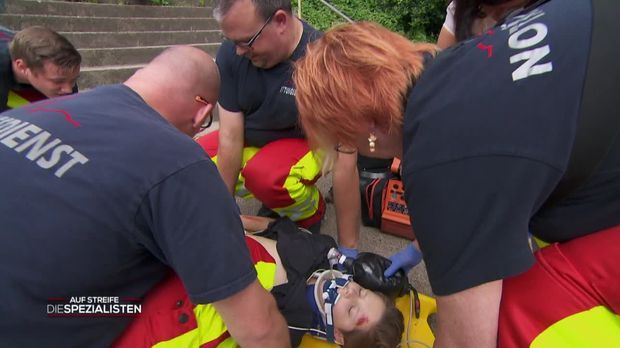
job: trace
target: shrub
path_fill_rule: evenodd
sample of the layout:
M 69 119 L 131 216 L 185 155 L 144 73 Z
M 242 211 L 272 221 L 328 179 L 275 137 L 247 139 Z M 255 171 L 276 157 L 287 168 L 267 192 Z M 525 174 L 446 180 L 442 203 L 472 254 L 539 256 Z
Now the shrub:
M 352 19 L 356 21 L 368 20 L 376 22 L 392 30 L 400 33 L 414 40 L 435 41 L 443 23 L 447 4 L 446 0 L 333 0 L 329 2 Z M 337 23 L 347 22 L 318 0 L 303 0 L 301 5 L 302 9 L 302 18 L 321 30 L 325 30 Z M 298 3 L 293 0 L 294 6 Z

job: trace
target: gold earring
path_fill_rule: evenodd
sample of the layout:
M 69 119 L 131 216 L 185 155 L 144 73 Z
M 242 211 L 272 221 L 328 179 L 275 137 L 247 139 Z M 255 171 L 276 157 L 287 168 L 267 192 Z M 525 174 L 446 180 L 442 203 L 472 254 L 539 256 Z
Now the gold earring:
M 369 136 L 368 141 L 369 145 L 369 149 L 371 153 L 374 153 L 376 149 L 376 140 L 377 140 L 376 136 L 372 133 L 370 133 Z

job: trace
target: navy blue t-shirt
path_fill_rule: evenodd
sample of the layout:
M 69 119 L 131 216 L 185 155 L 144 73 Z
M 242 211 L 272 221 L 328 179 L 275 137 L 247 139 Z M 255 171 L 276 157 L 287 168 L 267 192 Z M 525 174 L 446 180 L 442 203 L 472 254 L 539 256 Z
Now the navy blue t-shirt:
M 405 114 L 403 176 L 413 226 L 422 248 L 433 291 L 439 295 L 451 294 L 486 282 L 504 278 L 523 272 L 534 262 L 527 241 L 528 229 L 548 241 L 563 241 L 620 224 L 620 142 L 616 142 L 607 159 L 587 185 L 574 192 L 544 217 L 535 215 L 564 174 L 572 150 L 589 56 L 592 17 L 590 2 L 581 0 L 553 0 L 513 18 L 483 35 L 462 43 L 440 54 L 428 66 L 409 96 Z
M 235 45 L 229 40 L 224 41 L 218 51 L 216 60 L 221 76 L 221 85 L 219 103 L 224 109 L 233 112 L 243 112 L 244 118 L 245 142 L 247 146 L 254 146 L 261 147 L 272 141 L 285 138 L 304 138 L 298 123 L 298 113 L 295 101 L 295 87 L 292 80 L 293 65 L 291 64 L 305 54 L 307 44 L 318 38 L 321 33 L 303 21 L 303 32 L 301 40 L 289 59 L 269 69 L 263 69 L 255 67 L 250 60 L 235 53 Z
M 52 346 L 57 347 L 107 347 L 126 326 L 128 318 L 111 317 L 87 318 L 47 317 L 46 306 L 51 299 L 68 299 L 72 296 L 117 296 L 121 298 L 140 298 L 172 269 L 180 276 L 193 302 L 208 303 L 224 299 L 243 289 L 257 278 L 245 244 L 237 206 L 225 187 L 214 164 L 191 138 L 179 131 L 145 103 L 139 95 L 125 85 L 113 85 L 71 96 L 46 100 L 0 114 L 0 227 L 0 325 L 0 347 Z

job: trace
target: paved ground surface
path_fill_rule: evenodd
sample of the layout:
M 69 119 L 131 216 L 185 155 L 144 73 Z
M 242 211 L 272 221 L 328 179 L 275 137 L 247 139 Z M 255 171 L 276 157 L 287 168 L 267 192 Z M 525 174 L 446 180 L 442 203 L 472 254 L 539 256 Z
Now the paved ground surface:
M 360 240 L 360 251 L 368 251 L 388 256 L 404 248 L 410 242 L 405 239 L 380 232 L 379 229 L 363 226 L 361 231 Z M 425 268 L 424 262 L 422 262 L 409 273 L 409 278 L 412 285 L 422 293 L 432 295 Z M 327 204 L 326 214 L 322 224 L 321 233 L 330 235 L 336 239 L 336 218 L 334 204 Z M 253 215 L 257 213 L 261 203 L 254 199 L 244 200 L 237 197 L 237 201 L 243 214 Z M 331 175 L 320 179 L 317 185 L 325 197 L 331 185 Z

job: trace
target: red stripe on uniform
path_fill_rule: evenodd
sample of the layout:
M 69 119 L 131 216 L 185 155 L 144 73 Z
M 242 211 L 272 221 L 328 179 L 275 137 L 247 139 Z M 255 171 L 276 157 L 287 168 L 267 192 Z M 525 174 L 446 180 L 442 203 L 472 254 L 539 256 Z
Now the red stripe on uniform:
M 275 260 L 261 244 L 257 241 L 251 237 L 245 236 L 245 240 L 247 245 L 250 252 L 250 255 L 252 259 L 254 264 L 261 262 L 276 263 Z
M 268 207 L 273 208 L 287 207 L 292 205 L 296 202 L 290 197 L 288 190 L 284 186 L 285 182 L 288 177 L 292 167 L 298 163 L 310 150 L 305 139 L 280 139 L 265 145 L 255 156 L 250 159 L 242 170 L 242 174 L 245 179 L 245 187 L 260 201 Z
M 23 88 L 25 89 L 16 90 L 12 90 L 12 92 L 25 99 L 29 101 L 29 102 L 33 102 L 45 99 L 47 99 L 47 97 L 43 94 L 37 90 L 33 88 Z
M 227 331 L 226 331 L 223 333 L 217 338 L 212 341 L 206 343 L 200 346 L 202 348 L 214 348 L 216 347 L 225 340 L 230 337 L 230 333 Z
M 620 255 L 620 225 L 612 228 L 594 233 L 563 243 L 556 243 L 535 252 L 536 262 L 527 272 L 504 280 L 499 317 L 498 347 L 528 347 L 535 338 L 553 324 L 567 317 L 601 305 L 616 313 L 620 313 L 620 268 L 617 264 L 618 255 Z
M 217 155 L 219 136 L 219 131 L 215 131 L 208 134 L 202 136 L 196 140 L 197 142 L 203 149 L 211 158 Z

